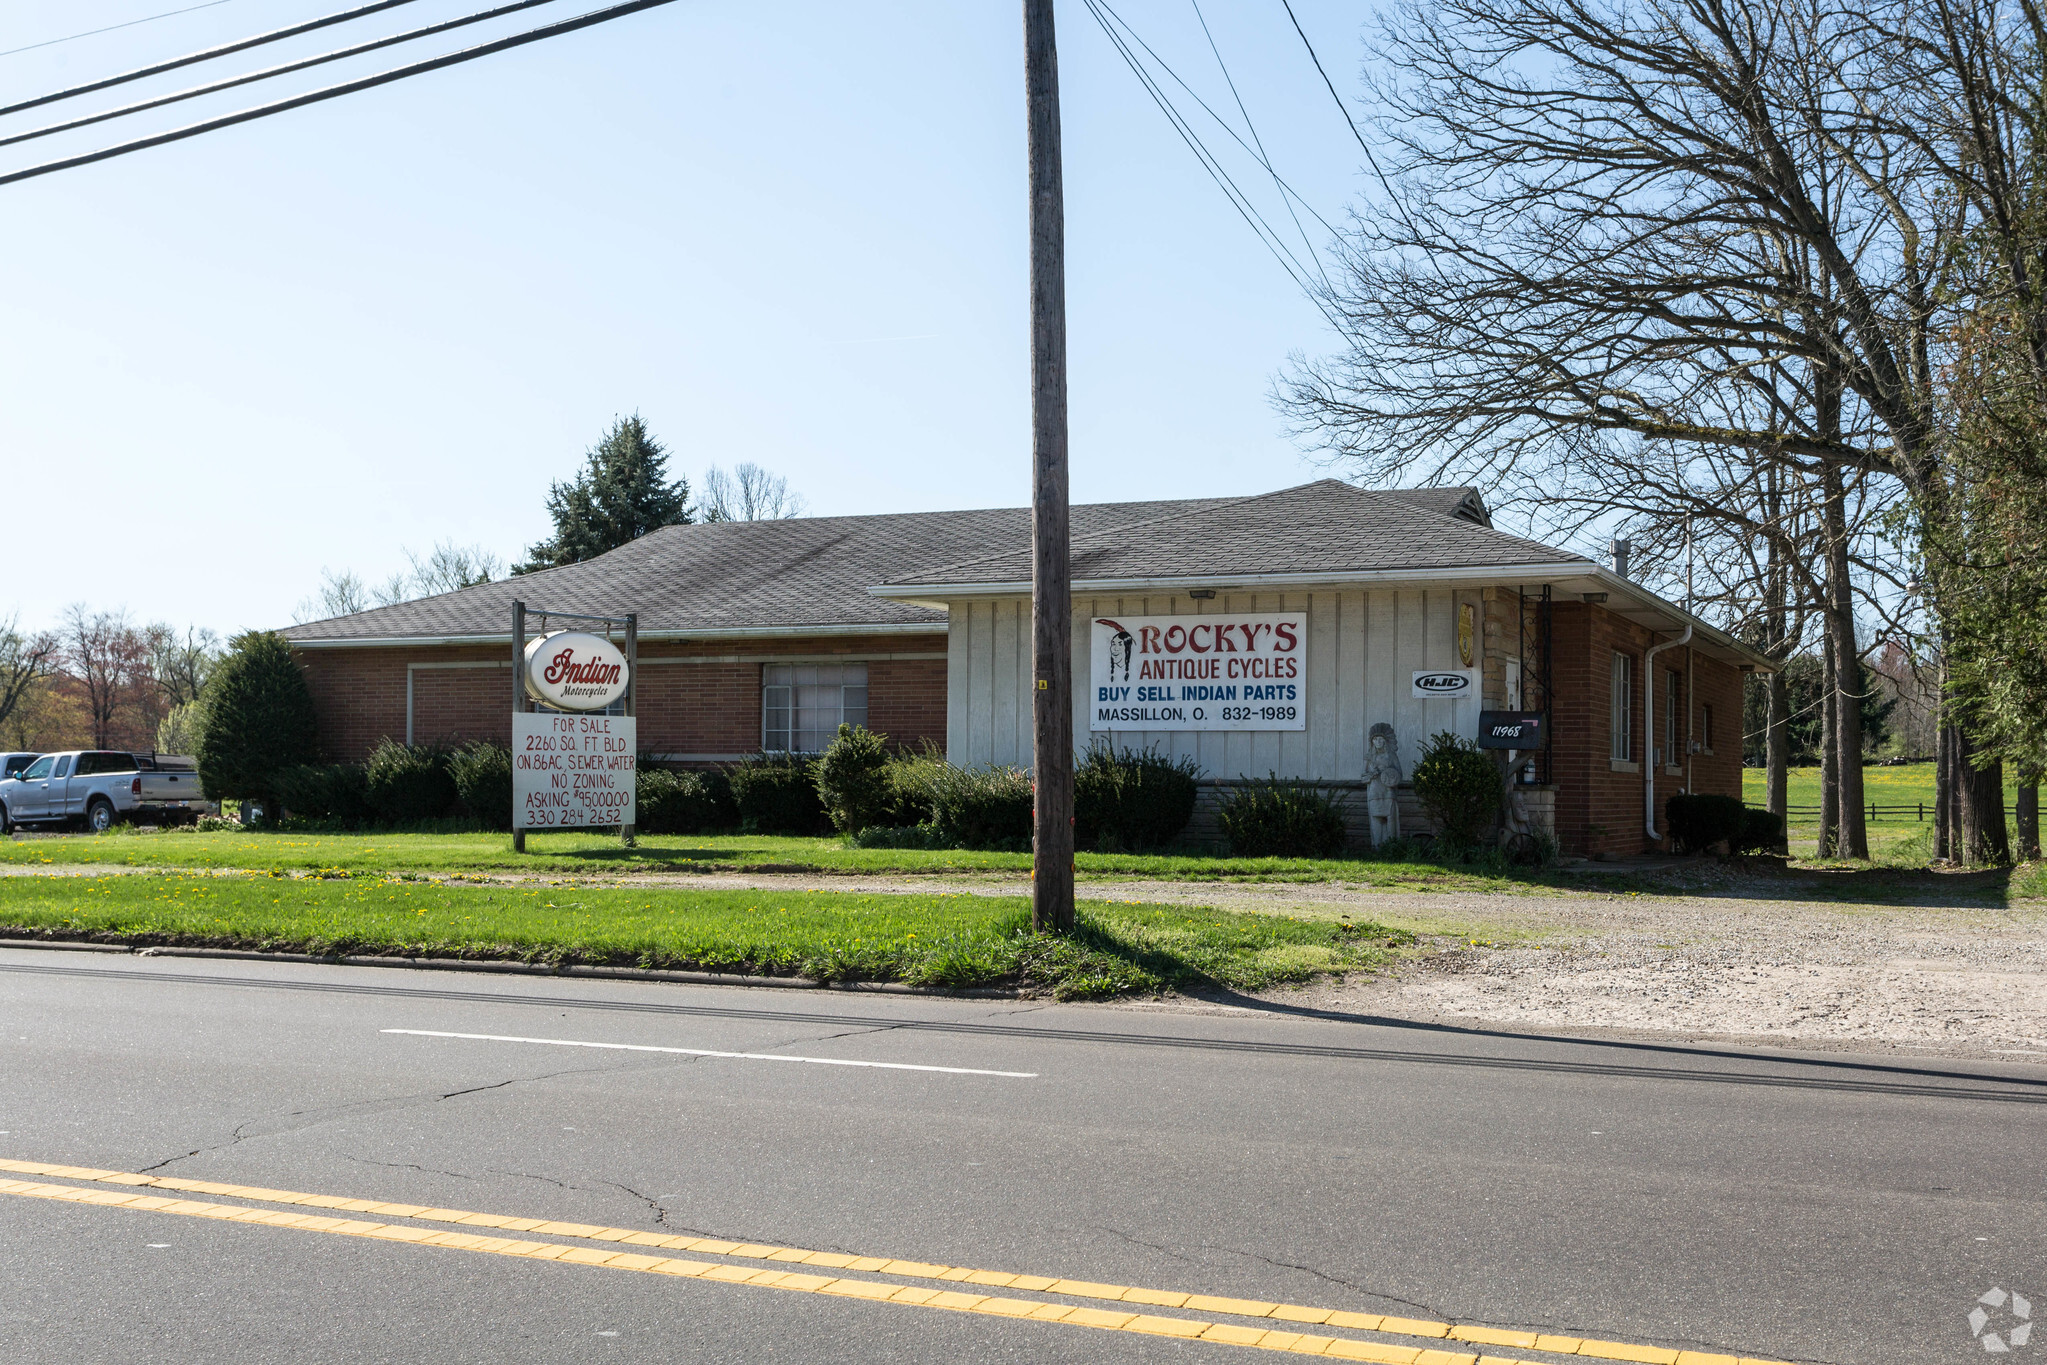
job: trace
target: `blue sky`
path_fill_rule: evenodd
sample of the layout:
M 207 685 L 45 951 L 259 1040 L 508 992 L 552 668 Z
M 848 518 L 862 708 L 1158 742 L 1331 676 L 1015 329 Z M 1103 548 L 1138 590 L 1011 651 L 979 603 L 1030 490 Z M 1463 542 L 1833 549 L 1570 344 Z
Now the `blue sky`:
M 16 547 L 0 610 L 40 626 L 75 600 L 224 630 L 285 623 L 327 566 L 381 579 L 439 539 L 481 544 L 510 559 L 548 530 L 542 501 L 616 413 L 641 412 L 685 475 L 749 459 L 785 475 L 819 515 L 1019 504 L 1027 499 L 1029 428 L 1020 5 L 908 3 L 879 7 L 682 0 L 605 26 L 227 131 L 0 189 L 0 443 Z M 1319 476 L 1269 404 L 1270 383 L 1291 350 L 1326 350 L 1328 327 L 1195 161 L 1079 3 L 1061 5 L 1075 500 L 1253 493 Z M 1358 149 L 1276 0 L 1211 1 L 1206 17 L 1276 167 L 1331 222 L 1360 189 Z M 343 7 L 346 0 L 229 0 L 197 12 L 0 58 L 0 96 L 11 99 Z M 24 166 L 594 8 L 597 0 L 566 0 L 491 26 L 1 151 L 0 168 Z M 368 20 L 76 102 L 81 110 L 482 8 L 482 1 L 422 0 Z M 1220 112 L 1234 107 L 1188 0 L 1127 0 L 1118 10 Z M 0 0 L 0 50 L 177 8 L 178 0 Z M 1294 5 L 1346 98 L 1358 93 L 1366 8 L 1302 0 Z M 1239 152 L 1228 161 L 1273 221 L 1287 225 L 1270 182 Z M 6 120 L 8 132 L 42 122 L 67 104 Z

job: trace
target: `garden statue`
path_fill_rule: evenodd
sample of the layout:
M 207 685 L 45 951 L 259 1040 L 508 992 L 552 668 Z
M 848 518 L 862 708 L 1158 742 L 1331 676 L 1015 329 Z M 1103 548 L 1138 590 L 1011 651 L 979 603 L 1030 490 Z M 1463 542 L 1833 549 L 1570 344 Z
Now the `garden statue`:
M 1365 765 L 1366 799 L 1371 844 L 1375 848 L 1400 837 L 1397 787 L 1404 779 L 1398 756 L 1395 733 L 1391 723 L 1379 722 L 1371 726 L 1369 732 L 1369 750 Z

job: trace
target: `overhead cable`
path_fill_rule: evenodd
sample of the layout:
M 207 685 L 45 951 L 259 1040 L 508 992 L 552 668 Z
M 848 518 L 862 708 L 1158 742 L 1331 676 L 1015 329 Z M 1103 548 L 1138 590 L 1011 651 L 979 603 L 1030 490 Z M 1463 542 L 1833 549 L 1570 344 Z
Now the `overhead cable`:
M 1331 287 L 1320 257 L 1300 220 L 1288 188 L 1272 163 L 1255 128 L 1255 124 L 1234 82 L 1199 4 L 1199 0 L 1190 0 L 1194 13 L 1252 140 L 1256 157 L 1282 192 L 1282 200 L 1310 258 L 1315 264 L 1325 290 Z
M 632 0 L 542 27 L 436 57 L 146 137 L 0 175 L 0 186 L 162 145 L 441 69 L 674 2 L 670 0 Z
M 0 107 L 2 116 L 115 86 L 338 24 L 410 3 L 415 0 L 377 0 L 372 3 L 199 51 L 116 75 Z
M 1298 260 L 1213 155 L 1112 23 L 1103 0 L 1085 0 L 1086 6 L 1152 99 L 1230 202 L 1294 282 L 1334 326 L 1336 322 L 1321 294 L 1313 287 L 1307 268 Z M 1128 24 L 1116 15 L 1116 23 L 1128 30 Z
M 549 3 L 556 0 L 513 0 L 513 3 L 290 62 L 14 134 L 0 137 L 0 148 L 213 93 L 482 22 Z
M 0 51 L 0 58 L 139 25 L 228 3 L 231 0 L 206 0 L 203 3 L 74 34 L 46 40 L 7 50 Z

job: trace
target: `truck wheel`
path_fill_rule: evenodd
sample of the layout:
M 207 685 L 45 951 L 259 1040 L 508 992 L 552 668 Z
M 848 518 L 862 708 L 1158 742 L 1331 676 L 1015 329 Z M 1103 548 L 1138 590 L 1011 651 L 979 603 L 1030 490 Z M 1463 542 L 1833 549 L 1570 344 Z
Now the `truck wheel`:
M 102 798 L 93 800 L 88 807 L 84 821 L 89 831 L 96 834 L 108 831 L 115 824 L 115 812 L 111 803 Z
M 0 836 L 12 833 L 15 827 L 4 804 L 0 804 Z

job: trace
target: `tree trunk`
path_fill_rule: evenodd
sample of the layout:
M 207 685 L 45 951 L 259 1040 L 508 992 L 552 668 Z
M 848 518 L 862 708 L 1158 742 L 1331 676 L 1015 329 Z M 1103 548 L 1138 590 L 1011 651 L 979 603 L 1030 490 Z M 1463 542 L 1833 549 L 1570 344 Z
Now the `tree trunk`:
M 1942 862 L 1958 861 L 1959 843 L 1956 837 L 1956 821 L 1955 780 L 1952 727 L 1948 724 L 1948 708 L 1945 696 L 1946 673 L 1944 662 L 1939 670 L 1935 733 L 1936 739 L 1936 786 L 1934 816 L 1934 860 Z
M 1823 628 L 1821 711 L 1821 789 L 1818 836 L 1815 857 L 1830 858 L 1838 854 L 1839 779 L 1837 735 L 1838 690 L 1835 684 L 1834 665 L 1835 655 L 1831 639 L 1833 624 L 1831 614 L 1823 612 Z
M 1765 587 L 1769 657 L 1781 667 L 1767 678 L 1766 765 L 1766 805 L 1788 831 L 1789 684 L 1781 668 L 1790 651 L 1787 602 L 1788 575 L 1778 537 L 1773 534 L 1769 540 Z M 1767 513 L 1772 530 L 1780 529 L 1781 495 L 1778 470 L 1773 464 L 1768 472 Z M 1780 837 L 1779 853 L 1788 853 L 1788 839 Z
M 1862 681 L 1850 576 L 1843 476 L 1839 466 L 1827 465 L 1823 474 L 1827 544 L 1826 607 L 1832 629 L 1828 632 L 1833 678 L 1833 749 L 1835 753 L 1839 828 L 1838 849 L 1840 856 L 1865 860 L 1869 857 L 1862 768 L 1863 730 L 1861 721 Z
M 2016 855 L 2020 860 L 2033 861 L 2041 858 L 2038 794 L 2038 772 L 2028 772 L 2022 775 L 2022 783 L 2016 794 Z
M 1972 865 L 1995 865 L 2010 862 L 2010 844 L 2002 797 L 2002 762 L 1992 762 L 1980 769 L 1971 761 L 1975 748 L 1968 736 L 1957 728 L 1955 732 L 1955 786 L 1961 826 L 1961 857 Z

